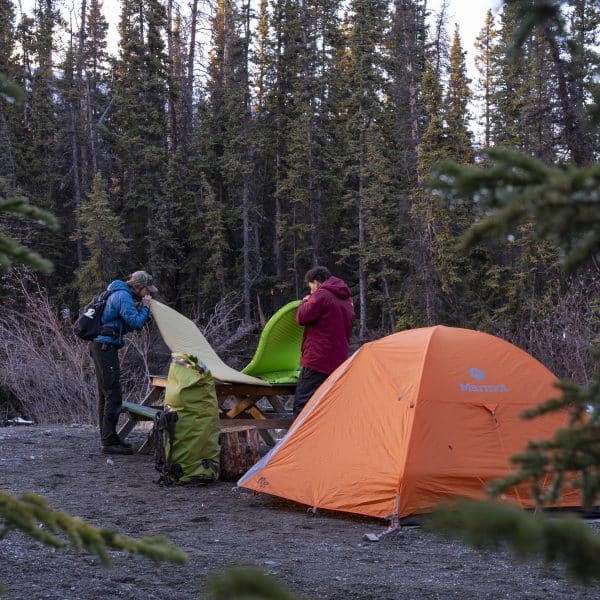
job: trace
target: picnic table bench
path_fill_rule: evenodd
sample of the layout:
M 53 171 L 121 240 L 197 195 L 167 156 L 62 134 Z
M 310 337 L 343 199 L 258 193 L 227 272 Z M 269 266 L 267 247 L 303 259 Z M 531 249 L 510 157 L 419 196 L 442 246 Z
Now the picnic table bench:
M 256 428 L 267 445 L 273 446 L 276 442 L 269 430 L 288 429 L 294 419 L 292 413 L 286 410 L 283 398 L 294 394 L 295 385 L 291 384 L 267 385 L 263 386 L 239 383 L 223 383 L 215 380 L 215 385 L 219 410 L 220 424 L 222 432 L 241 426 L 251 426 Z M 151 390 L 140 403 L 123 402 L 123 410 L 127 419 L 117 434 L 124 440 L 139 422 L 152 420 L 163 407 L 162 399 L 167 383 L 166 376 L 150 376 Z M 269 408 L 261 408 L 256 404 L 263 398 L 268 400 Z M 144 449 L 145 443 L 140 450 Z

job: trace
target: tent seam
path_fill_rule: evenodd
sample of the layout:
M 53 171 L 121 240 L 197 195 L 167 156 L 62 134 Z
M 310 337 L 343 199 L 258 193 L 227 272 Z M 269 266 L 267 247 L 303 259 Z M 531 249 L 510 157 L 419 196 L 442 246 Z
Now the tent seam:
M 402 495 L 400 488 L 401 484 L 404 479 L 404 475 L 406 472 L 406 467 L 411 450 L 412 442 L 412 436 L 416 414 L 416 410 L 420 396 L 422 383 L 422 378 L 427 358 L 433 337 L 439 328 L 439 325 L 434 327 L 425 347 L 421 363 L 418 370 L 418 384 L 415 396 L 415 410 L 412 415 L 409 428 L 408 435 L 409 439 L 406 448 L 402 472 L 402 476 L 399 475 L 396 488 L 396 508 L 398 516 L 400 511 L 400 503 Z

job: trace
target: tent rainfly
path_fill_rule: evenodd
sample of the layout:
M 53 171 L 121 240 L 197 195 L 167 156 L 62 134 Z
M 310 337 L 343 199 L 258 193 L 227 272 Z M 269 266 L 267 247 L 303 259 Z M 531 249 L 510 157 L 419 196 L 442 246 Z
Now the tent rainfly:
M 509 457 L 523 450 L 530 439 L 551 438 L 556 429 L 567 426 L 567 413 L 545 415 L 532 420 L 523 420 L 520 413 L 558 395 L 555 376 L 532 356 L 513 345 L 494 336 L 466 329 L 436 326 L 397 333 L 365 345 L 333 372 L 315 393 L 283 439 L 238 481 L 238 486 L 290 499 L 315 507 L 392 519 L 430 512 L 437 503 L 459 497 L 484 498 L 486 483 L 514 472 Z M 512 489 L 504 499 L 525 508 L 534 507 L 528 485 Z M 565 487 L 559 507 L 580 506 L 579 491 Z

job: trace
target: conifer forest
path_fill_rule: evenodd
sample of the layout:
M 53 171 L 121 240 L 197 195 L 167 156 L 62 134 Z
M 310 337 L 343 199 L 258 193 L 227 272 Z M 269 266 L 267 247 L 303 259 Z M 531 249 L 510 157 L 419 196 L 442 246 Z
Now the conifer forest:
M 548 166 L 588 166 L 599 160 L 599 125 L 589 116 L 599 84 L 600 8 L 596 0 L 571 0 L 561 3 L 562 29 L 542 24 L 527 30 L 517 53 L 512 42 L 523 28 L 515 3 L 509 0 L 483 20 L 474 48 L 465 46 L 459 26 L 449 19 L 447 3 L 433 13 L 425 0 L 257 0 L 122 0 L 116 49 L 111 52 L 103 0 L 79 0 L 69 11 L 55 0 L 37 0 L 29 14 L 21 14 L 17 0 L 0 0 L 0 74 L 25 92 L 22 103 L 0 102 L 0 199 L 21 198 L 56 217 L 58 229 L 13 215 L 1 217 L 0 230 L 52 262 L 53 270 L 35 276 L 56 314 L 74 314 L 109 282 L 141 268 L 153 273 L 164 302 L 203 324 L 218 304 L 228 304 L 238 324 L 252 323 L 306 292 L 303 276 L 308 268 L 321 263 L 349 283 L 356 306 L 353 346 L 399 330 L 436 324 L 471 328 L 497 335 L 527 350 L 559 376 L 586 383 L 592 375 L 591 341 L 600 331 L 600 267 L 594 260 L 567 273 L 559 246 L 534 236 L 534 217 L 499 238 L 483 238 L 466 247 L 460 242 L 485 211 L 476 200 L 449 199 L 429 184 L 437 162 L 449 159 L 463 165 L 491 165 L 488 149 L 503 148 L 522 153 Z M 0 308 L 17 307 L 24 300 L 10 269 L 0 279 Z M 467 73 L 466 53 L 475 57 L 476 77 Z

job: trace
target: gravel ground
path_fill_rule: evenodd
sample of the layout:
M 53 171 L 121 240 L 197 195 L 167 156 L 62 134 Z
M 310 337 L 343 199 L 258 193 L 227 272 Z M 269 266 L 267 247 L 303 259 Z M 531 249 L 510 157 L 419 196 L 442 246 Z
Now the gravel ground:
M 332 599 L 469 598 L 599 599 L 600 586 L 584 586 L 570 580 L 562 568 L 535 562 L 521 563 L 508 551 L 475 551 L 461 542 L 446 539 L 417 526 L 408 526 L 376 543 L 365 541 L 366 532 L 381 533 L 386 525 L 376 520 L 343 514 L 327 513 L 310 515 L 303 506 L 262 495 L 256 496 L 223 481 L 207 487 L 158 487 L 151 455 L 138 455 L 108 458 L 99 452 L 97 434 L 92 428 L 79 426 L 67 427 L 0 427 L 0 488 L 17 495 L 29 489 L 46 496 L 52 507 L 74 514 L 97 526 L 117 529 L 121 533 L 138 537 L 162 534 L 188 553 L 188 565 L 159 564 L 124 552 L 112 552 L 113 566 L 103 568 L 95 556 L 47 548 L 15 531 L 0 541 L 0 579 L 7 587 L 7 600 L 62 599 L 180 599 L 203 598 L 206 577 L 233 565 L 248 564 L 257 565 L 303 597 Z M 135 430 L 129 438 L 139 445 L 145 438 L 144 432 Z M 600 533 L 600 522 L 588 521 L 589 526 Z

